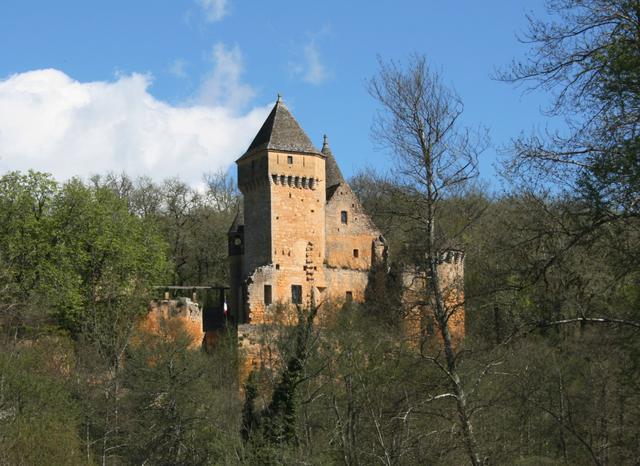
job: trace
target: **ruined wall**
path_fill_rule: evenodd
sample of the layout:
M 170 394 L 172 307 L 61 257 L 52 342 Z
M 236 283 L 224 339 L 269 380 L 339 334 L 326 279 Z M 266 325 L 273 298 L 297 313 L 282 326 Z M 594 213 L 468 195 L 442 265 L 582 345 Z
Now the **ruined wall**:
M 446 307 L 450 310 L 452 315 L 449 320 L 449 326 L 452 336 L 455 341 L 460 341 L 464 338 L 465 332 L 465 312 L 464 303 L 465 299 L 464 290 L 464 253 L 460 251 L 448 251 L 443 256 L 442 261 L 438 268 L 438 272 L 441 286 L 440 287 Z
M 362 208 L 356 196 L 346 183 L 341 183 L 337 187 L 333 187 L 330 192 L 326 207 L 325 225 L 326 237 L 326 253 L 325 262 L 328 267 L 368 270 L 373 262 L 372 251 L 373 241 L 379 237 L 380 233 Z M 346 212 L 346 223 L 344 216 Z
M 240 352 L 238 379 L 241 387 L 246 382 L 251 372 L 256 370 L 267 369 L 275 369 L 278 365 L 282 363 L 282 356 L 279 346 L 282 336 L 282 327 L 269 325 L 265 325 L 244 324 L 238 326 L 237 332 L 238 338 L 238 348 Z
M 426 274 L 415 271 L 405 271 L 402 276 L 404 292 L 402 299 L 405 310 L 404 328 L 408 339 L 418 346 L 421 341 L 426 341 L 434 347 L 441 344 L 441 340 L 438 330 L 437 324 L 430 306 L 424 304 L 428 297 L 428 286 Z M 449 251 L 443 254 L 438 270 L 441 291 L 446 310 L 450 314 L 448 325 L 454 344 L 460 342 L 465 336 L 464 282 L 464 254 L 460 251 Z
M 203 330 L 203 319 L 202 310 L 198 304 L 186 298 L 181 298 L 177 300 L 155 300 L 150 303 L 147 316 L 140 322 L 140 328 L 144 331 L 173 338 L 177 335 L 177 332 L 185 331 L 190 335 L 192 342 L 189 346 L 193 349 L 201 348 L 205 334 Z
M 247 279 L 246 308 L 248 315 L 248 323 L 257 325 L 262 324 L 269 320 L 266 312 L 267 308 L 265 301 L 264 289 L 265 285 L 271 286 L 272 290 L 272 298 L 275 292 L 273 292 L 276 274 L 275 266 L 273 264 L 266 266 L 260 267 L 253 272 Z
M 242 324 L 237 327 L 238 345 L 240 352 L 240 356 L 239 360 L 240 366 L 238 375 L 241 387 L 247 380 L 252 371 L 260 369 L 260 362 L 263 358 L 263 345 L 259 325 Z
M 282 268 L 277 270 L 275 264 L 257 268 L 247 281 L 247 309 L 250 310 L 249 317 L 249 322 L 253 324 L 270 324 L 275 322 L 282 323 L 285 318 L 275 313 L 282 312 L 283 306 L 289 309 L 290 314 L 287 320 L 295 320 L 294 307 L 291 306 L 292 293 L 291 284 L 302 284 L 302 306 L 307 307 L 312 304 L 309 300 L 312 293 L 317 297 L 318 293 L 313 283 L 307 281 L 307 272 L 300 267 L 290 270 Z M 271 304 L 265 303 L 265 285 L 271 287 Z

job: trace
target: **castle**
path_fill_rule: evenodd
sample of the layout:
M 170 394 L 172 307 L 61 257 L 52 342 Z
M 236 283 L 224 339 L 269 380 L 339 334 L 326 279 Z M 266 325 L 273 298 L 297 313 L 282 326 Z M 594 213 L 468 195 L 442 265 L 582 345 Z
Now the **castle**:
M 347 301 L 364 302 L 367 292 L 385 293 L 390 282 L 399 289 L 403 323 L 407 339 L 421 345 L 425 338 L 435 334 L 435 324 L 424 298 L 428 282 L 426 274 L 418 269 L 395 271 L 395 280 L 390 280 L 385 239 L 364 211 L 357 197 L 343 177 L 325 135 L 322 150 L 318 151 L 279 97 L 274 107 L 244 154 L 237 160 L 238 184 L 243 196 L 243 202 L 228 232 L 228 246 L 230 279 L 226 303 L 224 299 L 226 287 L 166 287 L 164 300 L 153 301 L 146 326 L 153 330 L 162 316 L 181 319 L 193 338 L 194 346 L 201 345 L 209 351 L 215 347 L 219 332 L 230 320 L 237 332 L 238 341 L 244 355 L 241 380 L 253 369 L 268 360 L 269 344 L 265 344 L 265 327 L 275 323 L 292 323 L 293 312 L 284 317 L 278 311 L 296 304 L 306 309 L 326 302 L 343 303 Z M 441 295 L 452 312 L 448 324 L 456 341 L 464 336 L 464 254 L 460 251 L 445 251 L 440 261 L 439 270 Z M 167 290 L 184 288 L 193 293 L 192 301 L 202 301 L 196 296 L 201 289 L 213 289 L 221 295 L 207 317 L 197 303 L 193 312 L 187 299 L 184 304 L 171 299 Z M 223 318 L 223 301 L 228 308 Z
M 277 310 L 292 304 L 307 308 L 327 302 L 364 301 L 367 290 L 381 290 L 388 283 L 387 248 L 384 238 L 363 209 L 357 197 L 343 177 L 325 136 L 321 150 L 317 150 L 279 96 L 274 107 L 244 154 L 236 161 L 238 172 L 237 178 L 244 202 L 228 232 L 228 248 L 230 268 L 229 311 L 237 326 L 239 344 L 245 353 L 244 375 L 268 359 L 269 345 L 265 343 L 261 328 L 277 322 Z M 406 270 L 397 273 L 407 338 L 417 344 L 435 333 L 432 312 L 425 306 L 424 293 L 429 279 L 424 272 Z M 448 324 L 456 341 L 464 336 L 463 282 L 464 270 L 464 254 L 459 251 L 445 251 L 439 266 L 442 295 L 452 311 Z
M 275 303 L 294 303 L 305 307 L 331 300 L 346 300 L 363 301 L 372 267 L 384 260 L 385 240 L 362 208 L 356 196 L 344 179 L 329 147 L 326 136 L 321 151 L 315 147 L 279 97 L 269 115 L 247 150 L 237 161 L 239 187 L 244 197 L 244 205 L 229 230 L 230 286 L 229 309 L 238 324 L 262 324 L 271 322 L 269 311 Z

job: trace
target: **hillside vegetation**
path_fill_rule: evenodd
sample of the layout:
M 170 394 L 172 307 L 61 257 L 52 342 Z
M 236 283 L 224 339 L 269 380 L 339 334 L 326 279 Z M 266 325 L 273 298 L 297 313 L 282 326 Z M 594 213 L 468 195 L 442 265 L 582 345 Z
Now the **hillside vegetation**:
M 0 179 L 0 465 L 128 465 L 282 464 L 407 465 L 619 465 L 640 464 L 640 2 L 636 0 L 551 0 L 548 19 L 530 18 L 528 58 L 496 72 L 496 79 L 549 91 L 550 114 L 567 122 L 563 132 L 516 135 L 505 151 L 501 173 L 504 190 L 497 193 L 477 182 L 477 160 L 489 143 L 485 129 L 458 127 L 463 104 L 421 55 L 404 62 L 382 62 L 368 89 L 380 107 L 374 129 L 376 140 L 394 156 L 392 173 L 361 172 L 349 182 L 387 241 L 392 264 L 411 266 L 435 278 L 440 252 L 452 248 L 466 251 L 465 292 L 466 337 L 459 343 L 448 341 L 444 329 L 451 314 L 433 291 L 423 297 L 434 310 L 437 332 L 426 329 L 419 344 L 408 341 L 402 323 L 405 313 L 390 293 L 377 295 L 365 303 L 324 303 L 322 309 L 299 309 L 299 325 L 279 329 L 276 366 L 239 384 L 237 343 L 232 331 L 223 336 L 213 354 L 189 350 L 190 336 L 176 332 L 143 333 L 138 326 L 158 285 L 210 285 L 227 283 L 226 234 L 240 201 L 232 179 L 221 173 L 206 176 L 207 189 L 199 193 L 175 178 L 160 183 L 113 174 L 61 183 L 44 173 L 5 173 Z M 316 311 L 334 315 L 317 325 Z

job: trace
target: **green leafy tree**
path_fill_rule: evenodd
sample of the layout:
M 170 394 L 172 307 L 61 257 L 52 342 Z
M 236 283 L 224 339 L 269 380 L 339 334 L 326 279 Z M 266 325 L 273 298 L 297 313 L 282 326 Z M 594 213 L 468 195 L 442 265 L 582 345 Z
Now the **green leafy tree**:
M 189 348 L 192 343 L 190 335 L 169 320 L 161 320 L 158 334 L 139 333 L 130 351 L 125 368 L 124 385 L 126 392 L 124 406 L 127 418 L 124 422 L 126 459 L 137 464 L 173 465 L 178 464 L 227 464 L 236 462 L 241 443 L 237 428 L 240 405 L 237 394 L 235 348 L 230 338 L 223 338 L 213 356 Z
M 60 336 L 44 337 L 37 340 L 21 341 L 3 336 L 0 341 L 1 348 L 0 355 L 0 464 L 40 465 L 44 464 L 77 465 L 83 462 L 82 446 L 79 435 L 80 419 L 78 409 L 70 389 L 70 382 L 74 369 L 74 356 L 71 342 Z
M 0 178 L 0 255 L 4 265 L 7 288 L 5 297 L 12 302 L 21 304 L 22 312 L 29 312 L 33 318 L 46 316 L 48 307 L 47 303 L 57 285 L 68 284 L 68 279 L 58 265 L 60 258 L 53 235 L 52 214 L 54 207 L 54 197 L 59 189 L 58 185 L 49 175 L 31 171 L 26 174 L 15 172 L 8 173 Z M 59 286 L 59 295 L 73 295 L 66 286 Z M 74 306 L 74 298 L 69 298 L 70 304 Z M 37 303 L 37 306 L 27 306 L 28 303 Z

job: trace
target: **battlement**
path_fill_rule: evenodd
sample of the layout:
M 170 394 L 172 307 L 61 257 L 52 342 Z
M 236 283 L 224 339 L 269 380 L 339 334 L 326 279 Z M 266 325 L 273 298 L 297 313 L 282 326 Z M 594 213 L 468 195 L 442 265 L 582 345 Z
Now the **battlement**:
M 314 190 L 324 186 L 325 168 L 324 157 L 315 155 L 287 153 L 276 151 L 265 151 L 253 154 L 249 157 L 238 162 L 238 184 L 241 191 L 246 194 L 257 189 L 267 189 L 274 186 Z
M 271 179 L 273 184 L 293 188 L 309 189 L 314 190 L 317 188 L 319 182 L 319 178 L 310 178 L 297 176 L 272 174 Z
M 440 263 L 444 263 L 455 264 L 464 262 L 465 253 L 463 251 L 459 250 L 450 249 L 442 253 L 441 254 L 439 259 Z

